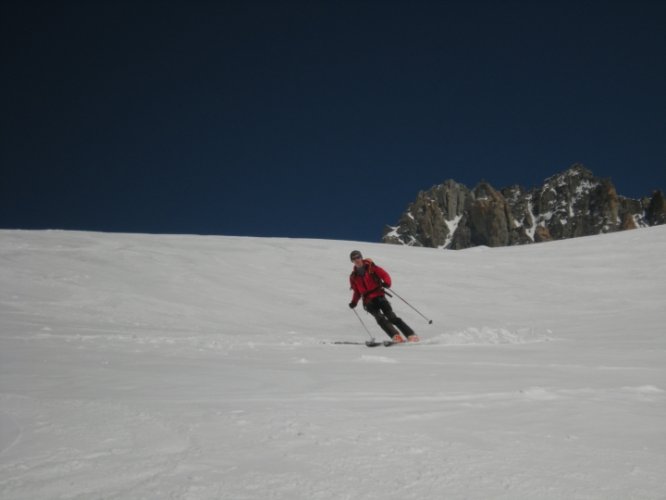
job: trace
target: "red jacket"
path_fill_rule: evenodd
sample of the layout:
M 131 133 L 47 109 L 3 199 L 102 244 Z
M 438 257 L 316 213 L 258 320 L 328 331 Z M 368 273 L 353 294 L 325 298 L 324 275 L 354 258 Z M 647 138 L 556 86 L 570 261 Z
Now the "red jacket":
M 382 286 L 382 281 L 387 287 L 391 287 L 391 277 L 384 269 L 376 265 L 369 259 L 363 259 L 365 272 L 363 275 L 359 274 L 355 266 L 350 276 L 350 285 L 353 292 L 352 303 L 356 305 L 362 296 L 364 304 L 379 296 L 384 296 L 384 290 Z

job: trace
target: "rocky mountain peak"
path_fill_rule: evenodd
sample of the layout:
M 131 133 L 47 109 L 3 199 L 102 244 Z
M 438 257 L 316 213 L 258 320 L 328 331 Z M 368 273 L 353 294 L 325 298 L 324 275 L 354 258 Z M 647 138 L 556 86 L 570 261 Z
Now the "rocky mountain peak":
M 545 179 L 543 186 L 527 190 L 518 185 L 498 190 L 483 180 L 471 190 L 451 179 L 419 193 L 415 201 L 409 205 L 396 226 L 387 226 L 382 240 L 387 243 L 450 249 L 459 249 L 482 245 L 491 247 L 524 244 L 596 234 L 666 223 L 666 207 L 662 191 L 656 191 L 651 198 L 635 200 L 620 196 L 609 179 L 598 178 L 582 164 L 574 164 L 569 169 Z

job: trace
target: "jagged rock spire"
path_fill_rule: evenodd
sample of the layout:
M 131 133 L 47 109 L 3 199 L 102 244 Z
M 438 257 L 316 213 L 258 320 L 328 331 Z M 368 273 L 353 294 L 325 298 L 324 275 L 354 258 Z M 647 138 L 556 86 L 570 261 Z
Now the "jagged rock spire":
M 541 187 L 529 190 L 516 186 L 496 190 L 488 182 L 481 182 L 472 190 L 452 180 L 418 193 L 415 201 L 409 205 L 396 226 L 386 226 L 382 242 L 397 244 L 452 249 L 459 249 L 482 245 L 491 247 L 523 244 L 583 236 L 666 223 L 666 209 L 663 194 L 657 190 L 650 199 L 634 200 L 618 195 L 610 179 L 597 178 L 583 164 L 574 164 L 569 169 L 546 179 Z

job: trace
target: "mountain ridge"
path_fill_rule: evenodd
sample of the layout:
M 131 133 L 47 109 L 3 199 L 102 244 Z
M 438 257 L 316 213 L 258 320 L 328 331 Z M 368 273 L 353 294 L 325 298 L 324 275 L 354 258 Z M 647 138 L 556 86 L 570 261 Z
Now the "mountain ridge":
M 482 245 L 493 247 L 529 244 L 659 225 L 666 223 L 666 208 L 662 191 L 656 189 L 652 195 L 638 200 L 619 195 L 610 179 L 597 177 L 583 165 L 578 163 L 566 170 L 545 179 L 542 186 L 526 189 L 517 184 L 497 190 L 489 182 L 481 181 L 472 189 L 451 179 L 418 193 L 416 200 L 409 205 L 395 226 L 386 226 L 382 238 L 384 243 L 447 249 L 462 249 Z

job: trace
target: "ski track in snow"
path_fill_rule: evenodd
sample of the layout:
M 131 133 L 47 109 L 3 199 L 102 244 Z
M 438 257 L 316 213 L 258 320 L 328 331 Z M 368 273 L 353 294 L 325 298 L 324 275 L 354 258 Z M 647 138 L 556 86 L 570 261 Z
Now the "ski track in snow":
M 526 247 L 455 252 L 358 243 L 309 240 L 126 235 L 64 232 L 0 231 L 0 498 L 17 499 L 417 499 L 666 499 L 666 357 L 664 292 L 666 228 L 651 229 Z M 393 307 L 423 337 L 420 344 L 393 347 L 331 344 L 337 341 L 364 342 L 368 335 L 347 308 L 348 249 L 359 248 L 386 266 L 400 291 L 436 320 L 430 327 L 396 298 Z M 379 341 L 384 339 L 369 315 L 360 315 Z

